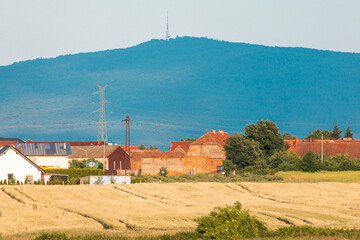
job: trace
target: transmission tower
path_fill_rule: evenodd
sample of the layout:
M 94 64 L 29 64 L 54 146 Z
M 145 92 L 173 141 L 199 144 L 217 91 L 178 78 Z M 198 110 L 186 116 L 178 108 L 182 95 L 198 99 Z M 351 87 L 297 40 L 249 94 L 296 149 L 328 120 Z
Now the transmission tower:
M 166 32 L 166 40 L 168 41 L 170 38 L 169 32 L 168 19 L 168 12 L 167 15 L 167 19 Z
M 111 102 L 107 101 L 105 98 L 105 88 L 109 85 L 106 85 L 102 87 L 98 85 L 96 86 L 100 89 L 98 91 L 93 93 L 94 94 L 99 94 L 99 106 L 101 107 L 93 112 L 98 112 L 99 114 L 98 131 L 97 140 L 104 141 L 102 142 L 107 143 L 108 141 L 107 131 L 106 120 L 106 113 L 105 115 L 106 104 L 109 103 L 111 104 Z
M 126 127 L 125 142 L 125 152 L 128 153 L 129 158 L 129 162 L 131 158 L 131 154 L 130 147 L 131 146 L 130 139 L 130 122 L 134 120 L 131 120 L 128 113 L 126 117 L 124 120 L 121 121 L 125 122 Z M 127 161 L 125 161 L 125 175 L 128 166 L 127 165 Z

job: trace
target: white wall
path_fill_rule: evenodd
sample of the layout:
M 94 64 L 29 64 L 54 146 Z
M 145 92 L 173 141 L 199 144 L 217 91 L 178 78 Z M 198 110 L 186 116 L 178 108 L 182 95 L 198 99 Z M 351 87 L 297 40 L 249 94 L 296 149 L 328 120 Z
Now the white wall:
M 50 167 L 55 167 L 66 168 L 66 170 L 69 166 L 69 163 L 68 156 L 28 156 L 28 158 L 32 160 L 34 162 L 39 166 Z
M 36 181 L 41 180 L 41 171 L 34 166 L 20 155 L 20 154 L 15 153 L 17 152 L 12 149 L 8 149 L 4 154 L 0 156 L 0 180 L 8 180 L 8 174 L 14 174 L 15 179 L 21 181 L 19 182 L 24 182 L 27 175 L 28 176 L 33 176 L 33 180 Z

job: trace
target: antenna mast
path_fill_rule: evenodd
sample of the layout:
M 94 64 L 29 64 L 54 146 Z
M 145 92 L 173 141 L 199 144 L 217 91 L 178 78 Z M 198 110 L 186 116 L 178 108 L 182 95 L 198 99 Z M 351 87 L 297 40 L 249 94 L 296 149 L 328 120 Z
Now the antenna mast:
M 167 19 L 166 32 L 166 40 L 169 41 L 170 37 L 169 32 L 168 19 L 168 12 L 167 15 Z
M 99 102 L 100 108 L 94 111 L 94 113 L 97 112 L 99 113 L 98 132 L 97 140 L 106 143 L 108 142 L 107 130 L 106 121 L 106 116 L 105 112 L 106 104 L 109 103 L 111 104 L 111 102 L 107 101 L 105 98 L 105 88 L 109 85 L 106 85 L 102 87 L 98 85 L 96 86 L 100 89 L 98 91 L 93 93 L 94 94 L 99 94 Z

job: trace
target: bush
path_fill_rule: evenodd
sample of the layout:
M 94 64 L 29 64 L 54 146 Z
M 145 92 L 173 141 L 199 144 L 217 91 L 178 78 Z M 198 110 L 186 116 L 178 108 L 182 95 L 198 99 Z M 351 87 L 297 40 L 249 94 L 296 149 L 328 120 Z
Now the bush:
M 94 175 L 97 176 L 105 175 L 105 171 L 101 169 L 91 168 L 82 168 L 74 169 L 76 168 L 62 169 L 52 169 L 44 168 L 45 172 L 47 173 L 64 174 L 69 175 L 69 177 L 70 179 L 75 178 L 80 178 L 82 177 Z
M 159 171 L 159 175 L 162 176 L 167 176 L 169 173 L 169 171 L 167 167 L 164 166 L 160 168 Z
M 277 169 L 281 167 L 284 168 L 284 164 L 286 166 L 292 166 L 296 167 L 297 163 L 298 165 L 301 160 L 300 157 L 295 154 L 294 152 L 281 151 L 277 152 L 272 156 L 268 159 L 268 163 L 269 167 L 273 169 Z
M 348 155 L 338 154 L 337 155 L 325 161 L 326 169 L 326 170 L 333 171 L 355 171 L 360 170 L 360 159 L 350 159 L 350 157 Z
M 319 171 L 322 169 L 322 165 L 320 162 L 319 156 L 317 155 L 313 152 L 307 152 L 303 157 L 299 164 L 299 167 L 302 171 L 307 172 L 314 172 Z
M 194 220 L 199 224 L 196 230 L 200 235 L 201 233 L 203 239 L 231 239 L 248 238 L 265 236 L 268 231 L 265 224 L 249 214 L 248 210 L 242 210 L 242 205 L 237 201 L 234 206 L 230 206 L 221 208 L 216 208 L 207 216 L 201 217 Z

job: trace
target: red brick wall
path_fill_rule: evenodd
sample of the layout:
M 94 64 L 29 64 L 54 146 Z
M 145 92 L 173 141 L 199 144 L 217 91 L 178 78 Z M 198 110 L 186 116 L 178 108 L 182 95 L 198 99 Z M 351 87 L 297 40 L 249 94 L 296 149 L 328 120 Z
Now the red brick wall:
M 108 160 L 108 170 L 116 170 L 121 168 L 122 169 L 130 169 L 130 160 L 128 154 L 120 147 L 113 152 L 113 153 L 109 155 Z M 115 169 L 114 166 L 114 161 L 115 163 Z M 120 163 L 121 161 L 121 165 Z

